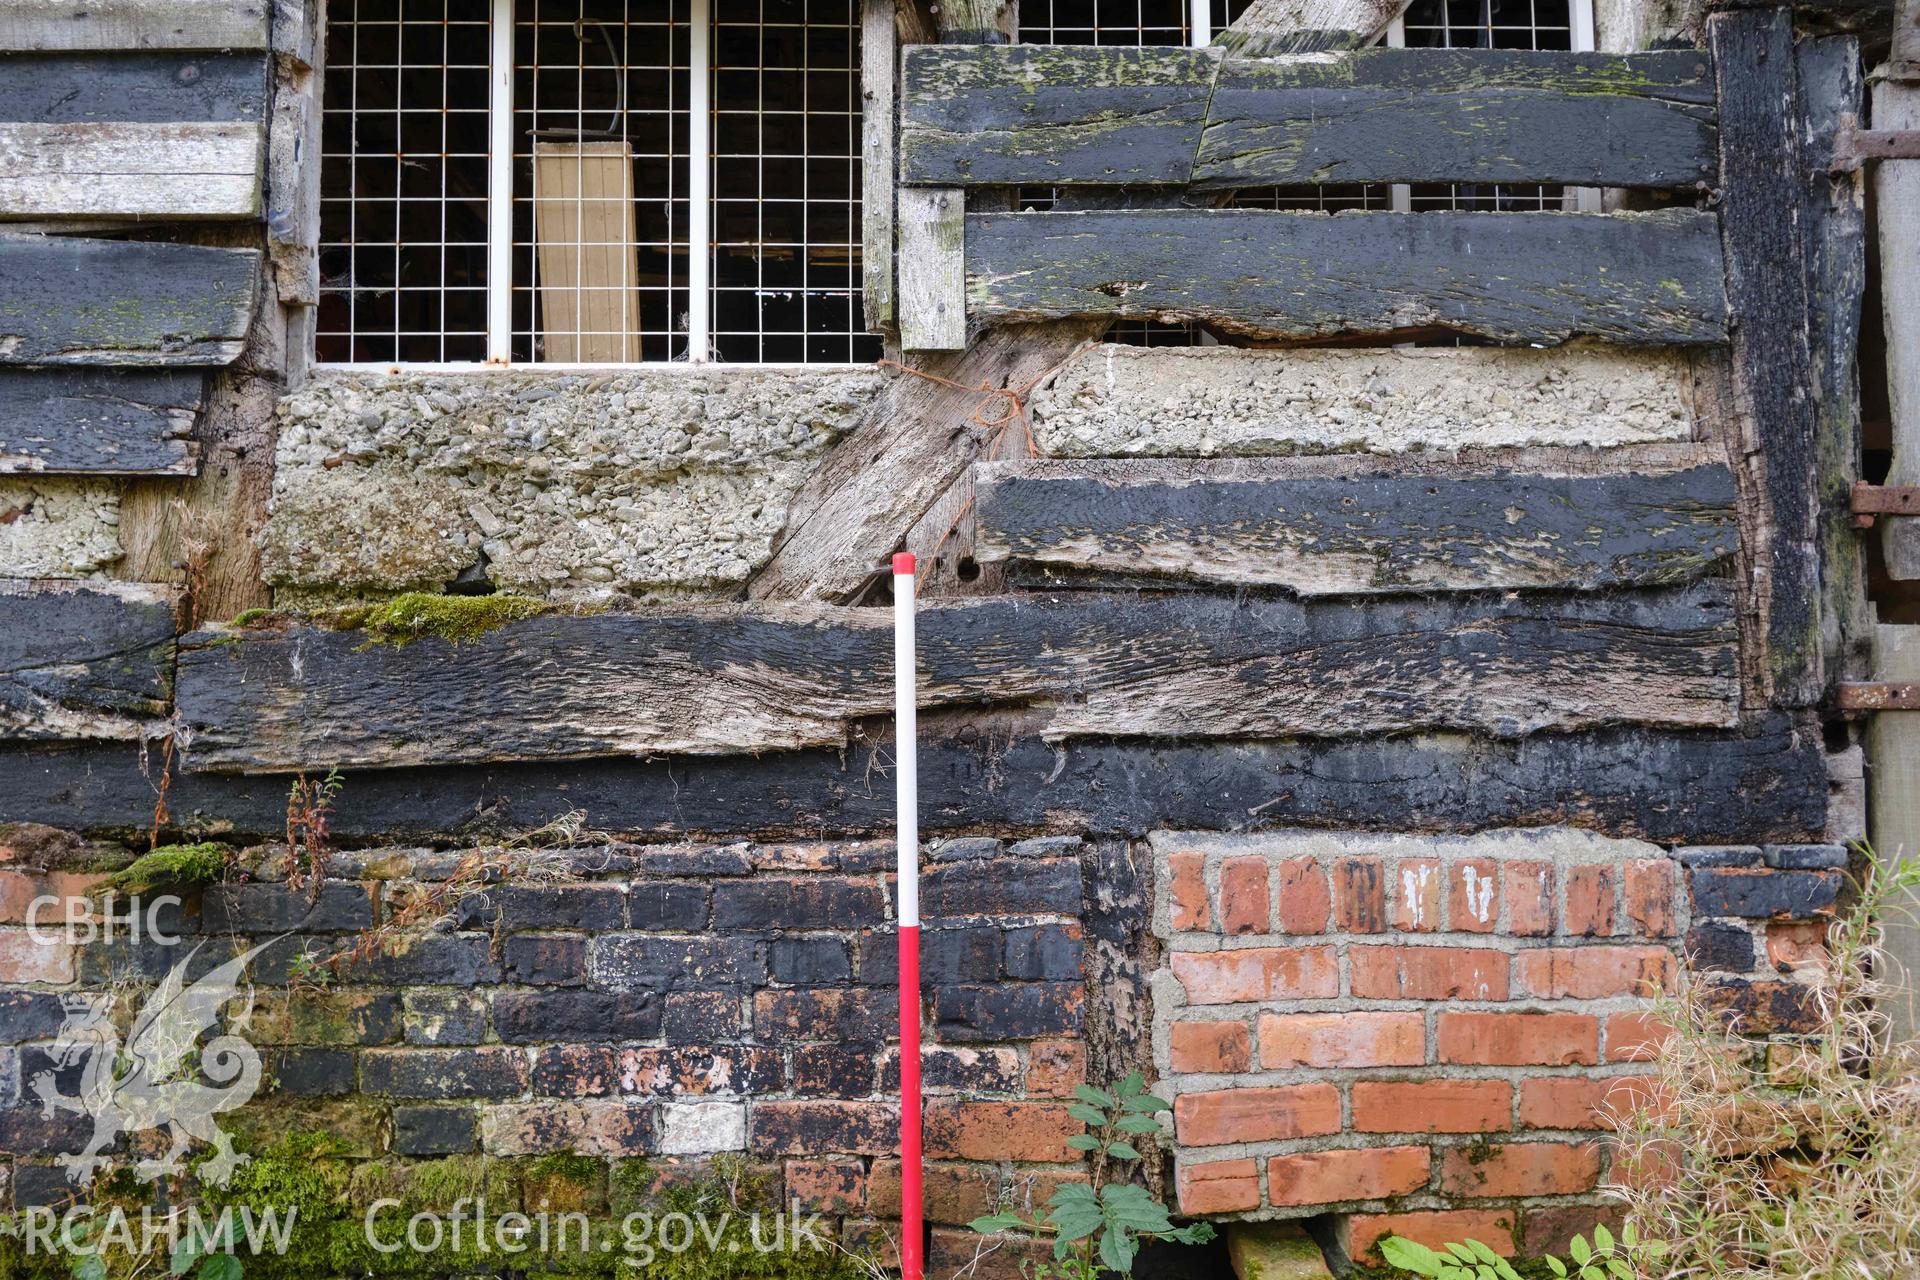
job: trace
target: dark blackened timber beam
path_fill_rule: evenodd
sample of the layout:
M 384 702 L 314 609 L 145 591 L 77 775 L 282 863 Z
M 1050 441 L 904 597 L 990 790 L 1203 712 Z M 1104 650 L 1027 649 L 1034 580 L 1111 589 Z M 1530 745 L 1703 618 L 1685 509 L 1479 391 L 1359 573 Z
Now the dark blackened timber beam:
M 997 49 L 907 48 L 902 65 L 901 181 L 938 186 L 1037 183 L 1108 185 L 1192 184 L 1218 189 L 1267 183 L 1493 181 L 1671 188 L 1711 182 L 1716 160 L 1712 78 L 1704 55 L 1695 51 L 1615 54 L 1473 50 L 1362 50 L 1322 61 L 1223 59 L 1219 50 L 1017 46 Z
M 1220 54 L 1208 49 L 1020 45 L 1000 48 L 923 46 L 904 49 L 901 70 L 900 162 L 902 183 L 943 186 L 1043 183 L 1115 185 L 1183 185 L 1190 182 Z
M 128 583 L 87 583 L 0 579 L 0 739 L 67 740 L 138 737 L 168 713 L 175 631 L 175 594 L 170 588 Z
M 1819 522 L 1815 491 L 1817 456 L 1807 268 L 1805 164 L 1801 137 L 1792 14 L 1785 7 L 1717 13 L 1708 20 L 1709 41 L 1719 81 L 1721 168 L 1720 224 L 1724 245 L 1729 309 L 1735 320 L 1731 354 L 1735 408 L 1746 451 L 1760 459 L 1764 541 L 1756 567 L 1765 610 L 1765 659 L 1775 701 L 1788 707 L 1814 706 L 1822 689 Z
M 1686 581 L 1710 572 L 1733 553 L 1738 537 L 1734 482 L 1721 453 L 1707 446 L 1682 445 L 1620 450 L 1528 450 L 1458 460 L 1415 456 L 1399 459 L 1310 458 L 1219 461 L 1020 461 L 982 464 L 976 471 L 975 559 L 1071 572 L 1171 578 L 1210 584 L 1276 586 L 1304 595 L 1536 588 L 1587 589 Z
M 1727 337 L 1727 308 L 1718 223 L 1712 214 L 1684 211 L 1614 215 L 1555 213 L 1358 213 L 1319 218 L 1263 209 L 970 214 L 965 242 L 969 315 L 980 320 L 1038 320 L 1077 316 L 1203 321 L 1248 336 L 1303 338 L 1434 326 L 1507 342 L 1557 342 L 1580 334 L 1639 344 L 1711 344 Z
M 1157 827 L 1228 830 L 1294 826 L 1378 830 L 1474 831 L 1490 827 L 1568 824 L 1609 834 L 1680 843 L 1794 842 L 1822 838 L 1827 779 L 1818 726 L 1773 713 L 1743 732 L 1681 732 L 1628 728 L 1498 742 L 1453 735 L 1275 743 L 1046 742 L 1038 737 L 970 727 L 955 737 L 929 736 L 920 747 L 922 822 L 926 830 L 1063 830 L 1138 836 Z M 835 750 L 673 760 L 618 760 L 348 772 L 330 825 L 337 838 L 354 841 L 479 835 L 532 829 L 576 809 L 596 828 L 638 835 L 805 833 L 811 836 L 889 831 L 894 817 L 890 743 Z M 95 833 L 144 833 L 152 822 L 160 759 L 129 744 L 65 750 L 0 745 L 0 822 L 36 822 Z M 175 773 L 165 795 L 175 825 L 234 837 L 271 836 L 283 830 L 289 775 L 242 776 Z
M 216 248 L 179 244 L 0 235 L 0 365 L 225 365 L 239 357 L 256 297 L 261 254 L 256 250 Z
M 270 86 L 266 53 L 260 52 L 91 52 L 0 58 L 0 122 L 44 124 L 133 123 L 264 123 Z
M 1310 603 L 1197 596 L 997 598 L 927 607 L 919 620 L 923 707 L 1028 707 L 1044 735 L 1231 737 L 1298 733 L 1342 736 L 1452 727 L 1505 735 L 1618 722 L 1724 727 L 1735 720 L 1735 627 L 1725 585 L 1713 581 L 1678 590 L 1607 598 L 1486 598 Z M 510 624 L 453 648 L 436 638 L 401 647 L 369 645 L 364 634 L 312 628 L 199 632 L 183 641 L 177 704 L 189 768 L 220 772 L 300 768 L 318 756 L 342 765 L 396 766 L 651 753 L 706 754 L 843 745 L 856 721 L 890 709 L 891 624 L 887 610 L 724 606 L 583 617 L 551 616 Z
M 189 437 L 204 399 L 206 374 L 198 370 L 140 369 L 0 369 L 0 473 L 160 475 L 194 473 L 197 467 L 197 444 Z
M 1192 176 L 1200 188 L 1355 182 L 1543 182 L 1638 188 L 1679 188 L 1711 183 L 1716 169 L 1713 82 L 1705 54 L 1690 50 L 1633 54 L 1377 48 L 1326 61 L 1227 61 L 1222 64 Z

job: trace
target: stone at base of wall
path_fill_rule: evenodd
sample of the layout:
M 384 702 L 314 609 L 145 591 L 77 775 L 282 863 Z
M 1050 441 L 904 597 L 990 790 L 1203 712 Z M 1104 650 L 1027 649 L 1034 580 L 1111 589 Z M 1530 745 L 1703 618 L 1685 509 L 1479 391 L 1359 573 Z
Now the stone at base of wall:
M 1245 1223 L 1231 1225 L 1226 1232 L 1229 1257 L 1237 1280 L 1320 1280 L 1331 1275 L 1321 1249 L 1302 1225 L 1295 1223 Z

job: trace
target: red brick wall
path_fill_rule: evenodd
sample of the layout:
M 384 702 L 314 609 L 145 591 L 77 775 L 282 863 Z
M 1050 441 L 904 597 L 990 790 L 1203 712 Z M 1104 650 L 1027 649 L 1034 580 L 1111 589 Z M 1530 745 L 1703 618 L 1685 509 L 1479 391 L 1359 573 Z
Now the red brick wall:
M 1343 1238 L 1355 1257 L 1390 1230 L 1437 1242 L 1470 1234 L 1503 1251 L 1537 1253 L 1604 1213 L 1608 1164 L 1601 1107 L 1647 1072 L 1651 997 L 1674 986 L 1684 954 L 1693 957 L 1714 998 L 1760 1030 L 1792 1030 L 1814 974 L 1802 968 L 1819 950 L 1817 917 L 1832 907 L 1843 852 L 1828 846 L 1678 850 L 1557 830 L 1460 838 L 1343 836 L 1296 832 L 1254 836 L 1156 835 L 1155 931 L 1166 943 L 1164 966 L 1154 975 L 1156 1060 L 1175 1105 L 1178 1205 L 1184 1213 L 1272 1219 L 1347 1209 Z M 1772 957 L 1773 976 L 1744 977 Z

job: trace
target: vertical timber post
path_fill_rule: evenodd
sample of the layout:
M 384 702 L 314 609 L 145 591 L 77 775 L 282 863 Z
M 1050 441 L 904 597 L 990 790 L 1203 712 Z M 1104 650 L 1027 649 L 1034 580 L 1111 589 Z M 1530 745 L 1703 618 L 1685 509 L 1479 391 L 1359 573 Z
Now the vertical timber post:
M 1720 210 L 1732 336 L 1734 399 L 1745 456 L 1762 471 L 1752 478 L 1765 503 L 1765 537 L 1754 553 L 1764 609 L 1764 667 L 1773 703 L 1786 708 L 1811 708 L 1822 693 L 1818 521 L 1813 481 L 1816 458 L 1805 244 L 1802 234 L 1803 150 L 1800 137 L 1791 10 L 1779 7 L 1716 13 L 1708 23 L 1720 112 Z

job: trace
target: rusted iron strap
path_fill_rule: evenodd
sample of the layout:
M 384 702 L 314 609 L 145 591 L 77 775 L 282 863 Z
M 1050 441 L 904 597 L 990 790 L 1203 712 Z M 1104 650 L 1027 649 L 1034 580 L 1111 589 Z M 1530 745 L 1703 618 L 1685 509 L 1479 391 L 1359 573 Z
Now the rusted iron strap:
M 1850 506 L 1856 527 L 1871 528 L 1878 516 L 1920 516 L 1920 486 L 1882 486 L 1856 481 L 1852 488 Z
M 1836 708 L 1842 711 L 1864 712 L 1869 711 L 1920 711 L 1920 681 L 1901 682 L 1845 682 L 1837 685 Z
M 1859 169 L 1865 162 L 1892 159 L 1920 159 L 1920 130 L 1883 130 L 1844 128 L 1834 135 L 1829 167 L 1831 172 L 1849 172 Z

